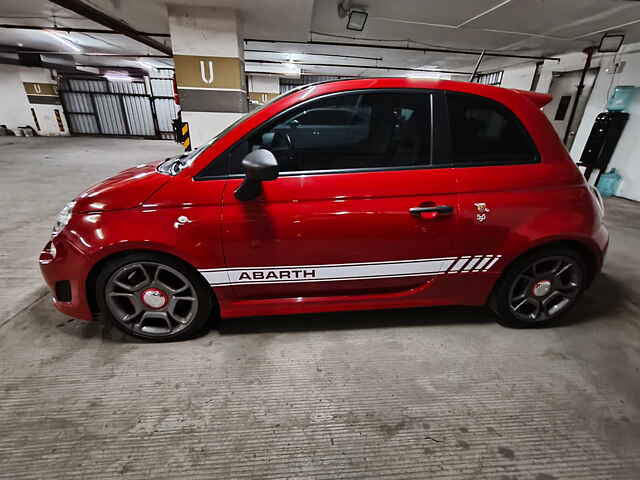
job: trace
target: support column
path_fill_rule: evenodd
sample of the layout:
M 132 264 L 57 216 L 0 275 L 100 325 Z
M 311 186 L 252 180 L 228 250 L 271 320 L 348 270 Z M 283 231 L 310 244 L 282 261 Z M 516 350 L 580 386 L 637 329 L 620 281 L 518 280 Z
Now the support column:
M 267 103 L 276 97 L 280 95 L 280 84 L 279 77 L 274 75 L 268 75 L 252 74 L 248 76 L 249 98 L 251 103 L 251 107 L 256 107 Z
M 248 106 L 243 63 L 243 50 L 240 24 L 237 12 L 231 9 L 169 5 L 168 12 L 177 85 L 183 122 L 188 122 L 191 135 L 191 144 L 196 147 L 202 144 L 225 128 L 247 111 Z

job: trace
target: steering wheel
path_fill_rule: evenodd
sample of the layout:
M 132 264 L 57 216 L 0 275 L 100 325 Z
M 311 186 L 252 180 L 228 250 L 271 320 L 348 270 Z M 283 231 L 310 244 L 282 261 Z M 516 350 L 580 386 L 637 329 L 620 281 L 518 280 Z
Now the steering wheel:
M 289 134 L 285 132 L 275 132 L 271 145 L 274 150 L 281 150 L 279 149 L 291 151 L 293 150 L 293 143 L 291 138 Z
M 277 156 L 280 167 L 280 171 L 298 170 L 297 160 L 295 155 L 293 142 L 289 133 L 283 132 L 275 132 L 271 146 L 271 150 Z

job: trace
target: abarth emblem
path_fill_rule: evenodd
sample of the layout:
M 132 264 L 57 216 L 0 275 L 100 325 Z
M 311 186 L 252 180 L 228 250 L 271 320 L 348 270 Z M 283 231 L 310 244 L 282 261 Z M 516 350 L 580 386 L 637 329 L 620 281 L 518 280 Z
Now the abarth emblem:
M 475 206 L 477 210 L 476 220 L 479 222 L 483 222 L 487 219 L 487 215 L 490 211 L 490 210 L 484 202 L 479 202 L 481 203 L 474 203 Z

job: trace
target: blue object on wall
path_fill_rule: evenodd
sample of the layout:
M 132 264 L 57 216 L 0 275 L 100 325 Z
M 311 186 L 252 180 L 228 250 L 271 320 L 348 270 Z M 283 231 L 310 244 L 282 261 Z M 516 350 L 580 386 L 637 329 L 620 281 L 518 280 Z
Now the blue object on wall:
M 610 111 L 624 111 L 628 110 L 632 100 L 635 91 L 635 87 L 631 86 L 616 86 L 614 91 L 609 100 L 607 104 L 607 109 Z
M 603 197 L 609 197 L 614 196 L 617 192 L 620 183 L 623 178 L 617 173 L 615 167 L 608 172 L 603 174 L 602 174 L 598 182 L 597 187 Z

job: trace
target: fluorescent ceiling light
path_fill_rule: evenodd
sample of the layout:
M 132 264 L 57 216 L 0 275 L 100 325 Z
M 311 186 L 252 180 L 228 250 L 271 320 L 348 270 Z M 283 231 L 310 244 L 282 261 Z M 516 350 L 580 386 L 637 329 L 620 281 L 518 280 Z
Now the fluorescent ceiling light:
M 111 81 L 120 81 L 131 82 L 135 79 L 127 75 L 115 74 L 106 74 L 102 76 Z
M 348 30 L 361 31 L 363 30 L 368 16 L 368 14 L 366 11 L 356 10 L 350 10 L 348 22 L 346 27 Z
M 64 36 L 59 33 L 55 31 L 49 30 L 44 30 L 44 32 L 61 43 L 68 47 L 77 52 L 82 52 L 82 49 L 73 42 Z M 54 53 L 56 52 L 51 52 Z
M 618 51 L 622 45 L 624 38 L 624 34 L 607 34 L 602 37 L 600 44 L 598 48 L 599 52 L 606 53 L 614 53 Z

